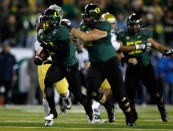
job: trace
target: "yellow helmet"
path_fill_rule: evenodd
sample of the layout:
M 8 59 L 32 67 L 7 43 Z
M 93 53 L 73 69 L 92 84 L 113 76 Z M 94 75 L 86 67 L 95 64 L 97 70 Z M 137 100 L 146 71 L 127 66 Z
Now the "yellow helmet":
M 116 25 L 111 26 L 111 32 L 115 32 L 117 29 L 117 21 L 114 15 L 109 13 L 103 13 L 105 14 L 101 14 L 103 15 L 101 16 L 103 20 L 109 22 L 110 24 L 114 24 Z
M 109 13 L 106 13 L 102 14 L 102 19 L 109 22 L 111 24 L 116 24 L 117 22 L 117 21 L 114 15 Z

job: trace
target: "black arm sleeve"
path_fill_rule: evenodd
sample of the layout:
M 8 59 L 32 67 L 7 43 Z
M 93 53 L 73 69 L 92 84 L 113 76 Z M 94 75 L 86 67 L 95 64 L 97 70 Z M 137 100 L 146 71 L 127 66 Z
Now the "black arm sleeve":
M 69 44 L 70 40 L 68 39 L 64 40 L 60 40 L 56 41 L 57 45 L 52 46 L 48 44 L 47 46 L 46 44 L 46 48 L 50 51 L 55 53 L 61 56 L 62 56 L 66 57 L 70 55 L 70 45 Z

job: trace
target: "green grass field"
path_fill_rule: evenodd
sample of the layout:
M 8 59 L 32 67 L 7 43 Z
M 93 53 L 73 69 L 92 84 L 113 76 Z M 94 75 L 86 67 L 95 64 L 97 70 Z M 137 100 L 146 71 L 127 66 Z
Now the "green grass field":
M 137 126 L 135 127 L 129 127 L 125 125 L 125 118 L 123 114 L 119 108 L 116 109 L 116 121 L 113 123 L 106 123 L 88 124 L 87 118 L 82 107 L 80 106 L 73 106 L 71 110 L 67 111 L 67 114 L 63 115 L 59 114 L 58 118 L 54 120 L 54 125 L 51 127 L 45 127 L 44 124 L 44 119 L 43 121 L 44 116 L 43 107 L 41 106 L 7 106 L 5 107 L 0 107 L 0 131 L 41 131 L 39 130 L 46 131 L 52 131 L 56 130 L 63 131 L 71 131 L 69 130 L 76 131 L 106 131 L 110 130 L 115 131 L 115 130 L 120 131 L 130 131 L 128 130 L 138 131 L 149 130 L 154 131 L 158 130 L 165 131 L 173 131 L 173 106 L 168 106 L 166 107 L 168 112 L 169 118 L 169 122 L 165 123 L 161 121 L 160 115 L 156 107 L 157 106 L 147 106 L 145 107 L 141 106 L 137 106 L 137 110 L 139 118 L 137 122 Z M 107 119 L 107 116 L 105 110 L 102 114 L 102 119 Z M 57 109 L 59 113 L 59 109 L 57 105 Z

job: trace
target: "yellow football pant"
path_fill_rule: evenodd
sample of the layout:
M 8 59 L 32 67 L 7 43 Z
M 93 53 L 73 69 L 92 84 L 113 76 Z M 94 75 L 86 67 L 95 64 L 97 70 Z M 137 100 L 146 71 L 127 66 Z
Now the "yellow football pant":
M 100 89 L 102 90 L 107 89 L 111 89 L 111 87 L 107 79 L 105 79 L 101 84 Z
M 43 97 L 46 98 L 46 96 L 44 92 L 45 85 L 44 82 L 45 77 L 48 70 L 51 65 L 52 64 L 41 64 L 43 65 L 39 65 L 38 68 L 38 74 L 40 87 L 43 94 Z M 66 94 L 68 91 L 68 87 L 69 85 L 66 79 L 67 78 L 63 78 L 63 79 L 55 83 L 55 88 L 56 86 L 57 92 L 61 95 L 62 94 Z

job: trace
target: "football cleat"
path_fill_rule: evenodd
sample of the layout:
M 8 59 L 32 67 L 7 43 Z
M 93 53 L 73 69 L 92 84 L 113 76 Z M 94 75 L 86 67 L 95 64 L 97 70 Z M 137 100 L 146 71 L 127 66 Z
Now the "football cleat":
M 125 114 L 126 118 L 126 125 L 129 126 L 136 126 L 136 123 L 135 122 L 136 120 L 130 111 L 129 113 L 127 113 Z
M 44 118 L 46 122 L 47 121 L 50 121 L 54 119 L 55 118 L 54 114 L 50 114 Z
M 56 109 L 54 109 L 50 111 L 49 115 L 44 118 L 46 120 L 51 120 L 55 118 L 57 118 L 58 114 L 57 115 Z
M 94 119 L 95 123 L 105 123 L 106 121 L 101 119 L 100 115 L 96 114 L 94 114 Z
M 53 119 L 51 120 L 45 120 L 45 126 L 52 126 L 53 124 Z
M 163 122 L 167 122 L 168 120 L 168 115 L 166 111 L 164 106 L 158 106 L 159 111 L 161 115 L 161 117 Z
M 94 116 L 92 117 L 87 115 L 89 124 L 94 124 L 95 122 Z
M 70 98 L 69 97 L 66 99 L 64 99 L 64 102 L 66 109 L 70 110 L 72 106 L 72 103 Z

